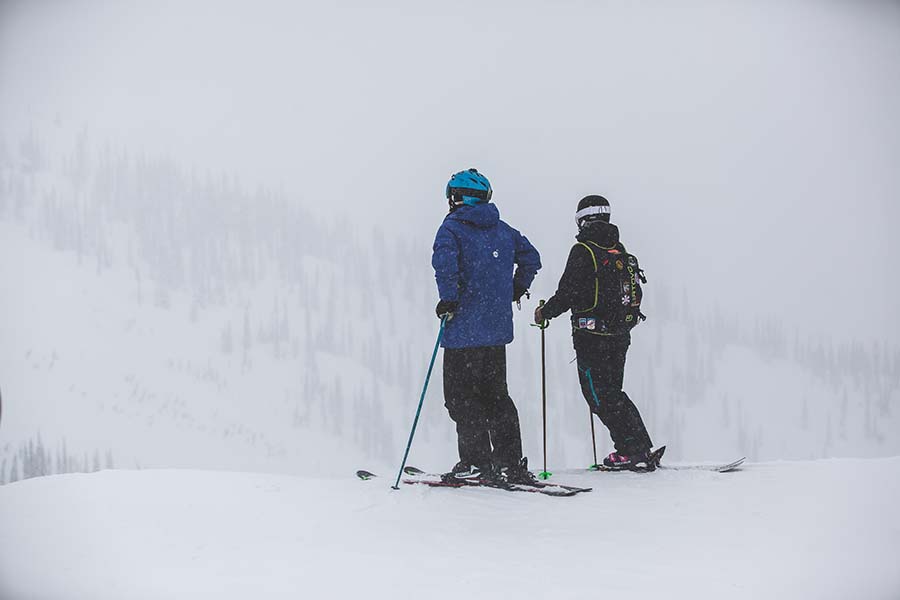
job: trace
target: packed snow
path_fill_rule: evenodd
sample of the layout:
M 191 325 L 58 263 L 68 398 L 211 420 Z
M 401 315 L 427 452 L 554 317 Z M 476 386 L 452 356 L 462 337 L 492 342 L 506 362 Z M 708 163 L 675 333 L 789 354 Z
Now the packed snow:
M 490 489 L 435 489 L 411 485 L 392 491 L 390 473 L 364 483 L 347 472 L 330 479 L 273 475 L 183 470 L 107 471 L 32 479 L 0 487 L 0 597 L 11 600 L 145 600 L 347 598 L 576 598 L 757 599 L 761 598 L 893 600 L 900 596 L 900 511 L 900 458 L 756 463 L 728 475 L 702 471 L 660 471 L 650 474 L 559 471 L 552 480 L 594 487 L 591 492 L 565 499 Z

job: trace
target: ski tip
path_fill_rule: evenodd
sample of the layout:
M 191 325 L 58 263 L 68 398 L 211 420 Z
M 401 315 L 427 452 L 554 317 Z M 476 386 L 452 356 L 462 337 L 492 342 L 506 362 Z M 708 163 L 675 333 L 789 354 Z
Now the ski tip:
M 747 457 L 743 457 L 732 462 L 717 469 L 718 473 L 727 473 L 740 470 L 743 464 Z
M 356 471 L 356 476 L 362 480 L 368 480 L 372 478 L 376 477 L 376 475 L 370 472 L 363 470 L 360 470 Z
M 403 470 L 405 474 L 414 476 L 421 475 L 425 474 L 424 471 L 413 466 L 406 466 Z

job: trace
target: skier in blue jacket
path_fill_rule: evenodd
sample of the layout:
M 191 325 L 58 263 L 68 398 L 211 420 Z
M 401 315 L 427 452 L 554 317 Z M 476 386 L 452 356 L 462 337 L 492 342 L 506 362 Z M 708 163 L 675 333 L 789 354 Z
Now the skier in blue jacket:
M 506 371 L 506 345 L 513 340 L 512 305 L 526 293 L 541 265 L 539 253 L 521 233 L 501 220 L 497 207 L 490 203 L 492 190 L 488 179 L 474 168 L 454 174 L 445 188 L 450 211 L 437 232 L 433 248 L 432 262 L 440 298 L 435 311 L 439 318 L 448 317 L 442 344 L 444 349 L 443 374 L 445 405 L 457 428 L 459 461 L 444 478 L 503 478 L 510 482 L 534 482 L 523 454 L 517 409 L 508 393 Z

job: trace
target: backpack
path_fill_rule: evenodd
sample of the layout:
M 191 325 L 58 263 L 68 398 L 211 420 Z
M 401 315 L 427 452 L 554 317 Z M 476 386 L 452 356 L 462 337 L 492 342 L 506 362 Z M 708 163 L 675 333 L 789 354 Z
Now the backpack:
M 595 290 L 593 306 L 582 310 L 573 310 L 573 324 L 576 328 L 602 335 L 618 335 L 630 332 L 640 321 L 647 320 L 640 309 L 643 296 L 642 286 L 646 281 L 643 271 L 639 266 L 637 257 L 625 251 L 621 245 L 611 248 L 605 248 L 594 242 L 578 242 L 590 252 L 595 270 Z

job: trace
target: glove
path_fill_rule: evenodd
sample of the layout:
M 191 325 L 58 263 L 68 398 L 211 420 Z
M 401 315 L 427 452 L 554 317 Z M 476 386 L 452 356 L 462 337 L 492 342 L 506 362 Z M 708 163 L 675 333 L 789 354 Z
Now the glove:
M 520 284 L 518 282 L 514 282 L 513 287 L 513 302 L 519 302 L 522 296 L 528 294 L 528 289 L 524 287 Z M 530 293 L 529 295 L 526 297 L 530 297 Z
M 443 318 L 444 315 L 448 315 L 448 321 L 458 309 L 459 305 L 459 301 L 450 301 L 440 300 L 437 305 L 435 311 L 438 318 Z
M 536 325 L 542 326 L 546 323 L 542 313 L 542 307 L 539 306 L 535 309 L 534 314 L 534 321 Z

